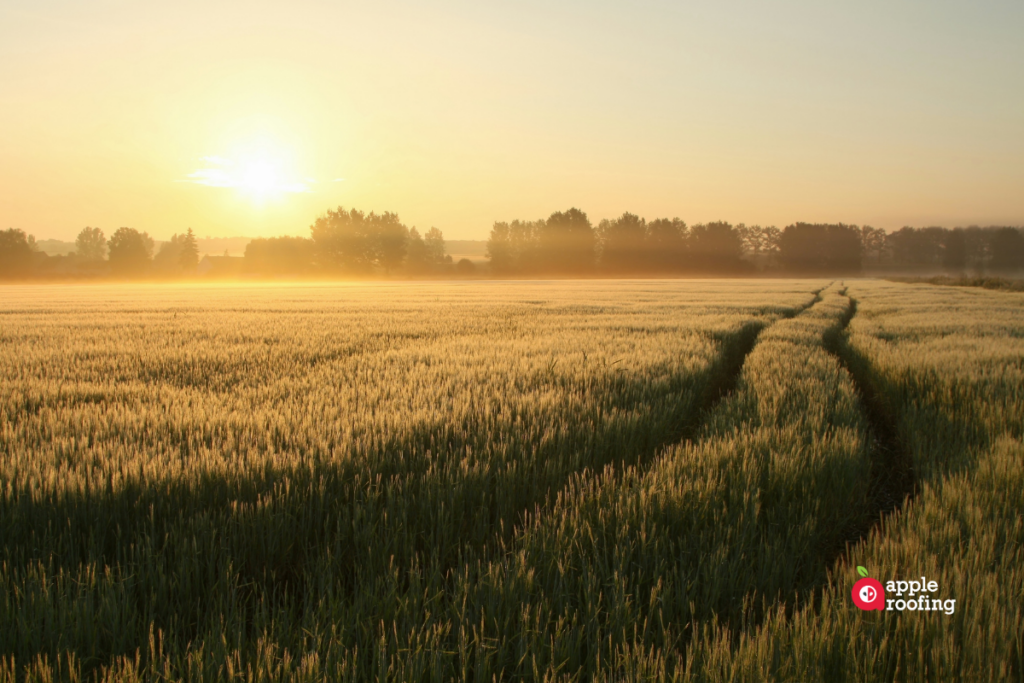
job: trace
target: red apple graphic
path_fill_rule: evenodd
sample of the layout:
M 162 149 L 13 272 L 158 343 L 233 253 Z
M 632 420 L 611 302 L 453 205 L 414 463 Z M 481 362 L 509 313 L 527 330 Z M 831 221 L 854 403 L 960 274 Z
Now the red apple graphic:
M 855 605 L 862 610 L 866 611 L 871 610 L 885 610 L 885 599 L 883 586 L 880 582 L 867 576 L 867 570 L 863 567 L 858 566 L 857 570 L 863 578 L 857 582 L 853 587 L 852 594 L 852 598 Z

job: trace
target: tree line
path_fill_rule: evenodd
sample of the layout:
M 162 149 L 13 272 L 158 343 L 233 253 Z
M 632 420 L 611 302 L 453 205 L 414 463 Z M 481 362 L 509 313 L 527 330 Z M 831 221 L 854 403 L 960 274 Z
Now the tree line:
M 795 223 L 784 228 L 714 222 L 689 226 L 678 218 L 647 220 L 629 212 L 594 226 L 580 209 L 552 213 L 547 219 L 494 223 L 486 246 L 493 274 L 510 276 L 579 275 L 638 276 L 725 275 L 781 273 L 800 275 L 823 274 L 855 274 L 867 271 L 893 271 L 1012 272 L 1024 268 L 1024 231 L 1015 227 L 921 228 L 906 227 L 892 233 L 871 227 L 842 224 Z
M 97 276 L 107 274 L 124 277 L 136 277 L 150 275 L 173 277 L 194 273 L 199 263 L 199 249 L 191 227 L 184 233 L 174 235 L 156 250 L 154 240 L 146 233 L 127 227 L 118 228 L 108 239 L 100 228 L 86 227 L 76 236 L 74 253 L 66 256 L 50 256 L 40 251 L 33 236 L 17 229 L 0 230 L 0 276 L 11 277 L 56 276 L 71 274 L 82 276 Z
M 253 275 L 278 276 L 316 275 L 350 277 L 371 277 L 376 275 L 437 276 L 455 271 L 464 272 L 475 268 L 470 261 L 454 265 L 445 252 L 443 232 L 433 226 L 422 235 L 415 226 L 410 228 L 402 224 L 397 214 L 388 212 L 379 214 L 338 207 L 317 218 L 310 229 L 310 237 L 282 237 L 254 239 L 246 246 L 244 272 Z
M 797 223 L 782 228 L 713 222 L 689 226 L 679 218 L 647 220 L 629 212 L 593 225 L 585 212 L 572 207 L 543 219 L 493 223 L 487 243 L 488 272 L 497 277 L 594 276 L 655 276 L 781 274 L 805 275 L 886 272 L 1012 273 L 1024 268 L 1024 231 L 1015 227 L 921 228 L 906 227 L 891 233 L 868 226 Z M 232 274 L 255 277 L 441 277 L 454 274 L 473 275 L 477 266 L 465 259 L 456 264 L 446 255 L 443 233 L 435 227 L 422 233 L 403 224 L 396 213 L 369 213 L 338 207 L 316 218 L 307 237 L 281 237 L 252 239 Z M 87 226 L 77 235 L 75 253 L 65 257 L 48 257 L 37 248 L 33 237 L 13 228 L 0 232 L 0 277 L 11 278 L 68 274 L 81 276 L 146 277 L 185 277 L 197 274 L 200 253 L 191 228 L 155 249 L 155 241 L 145 232 L 122 226 L 107 239 L 101 229 Z

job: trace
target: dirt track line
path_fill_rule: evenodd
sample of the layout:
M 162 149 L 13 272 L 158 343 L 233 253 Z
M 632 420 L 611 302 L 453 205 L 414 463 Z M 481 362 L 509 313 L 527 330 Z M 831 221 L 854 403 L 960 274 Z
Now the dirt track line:
M 888 413 L 872 381 L 873 372 L 870 361 L 858 352 L 850 342 L 848 328 L 857 311 L 857 301 L 845 293 L 845 288 L 842 292 L 849 301 L 848 311 L 839 330 L 825 339 L 825 348 L 840 364 L 852 379 L 866 418 L 871 441 L 869 451 L 871 462 L 869 511 L 866 516 L 870 521 L 848 538 L 846 551 L 840 557 L 847 555 L 854 544 L 867 538 L 872 530 L 880 527 L 885 518 L 900 511 L 905 503 L 916 494 L 916 480 L 909 451 L 899 437 L 895 422 Z

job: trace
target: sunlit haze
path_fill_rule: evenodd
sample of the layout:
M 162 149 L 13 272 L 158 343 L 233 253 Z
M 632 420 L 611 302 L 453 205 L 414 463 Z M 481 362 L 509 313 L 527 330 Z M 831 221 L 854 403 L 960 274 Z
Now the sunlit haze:
M 596 220 L 630 211 L 644 216 L 784 225 L 798 220 L 866 224 L 891 229 L 906 225 L 1024 224 L 1024 2 L 703 2 L 337 3 L 57 1 L 0 3 L 0 228 L 19 228 L 40 238 L 72 239 L 85 226 L 134 227 L 162 240 L 191 226 L 198 235 L 306 235 L 316 216 L 337 205 L 398 213 L 407 226 L 440 227 L 448 239 L 485 239 L 494 220 L 532 219 L 576 205 Z

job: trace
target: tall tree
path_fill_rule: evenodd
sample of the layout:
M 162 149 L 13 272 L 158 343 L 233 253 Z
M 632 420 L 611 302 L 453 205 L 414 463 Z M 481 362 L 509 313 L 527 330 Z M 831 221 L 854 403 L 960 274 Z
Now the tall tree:
M 442 231 L 435 227 L 431 227 L 424 235 L 424 242 L 426 259 L 429 267 L 434 270 L 438 270 L 442 268 L 450 262 L 451 258 L 446 255 L 445 250 L 445 243 Z
M 86 226 L 78 235 L 75 242 L 76 248 L 76 253 L 80 259 L 88 263 L 94 264 L 102 261 L 106 258 L 107 250 L 106 238 L 102 230 L 96 227 L 90 227 Z
M 538 237 L 538 246 L 540 266 L 544 272 L 556 274 L 582 275 L 592 272 L 595 260 L 595 231 L 586 214 L 578 209 L 572 208 L 566 211 L 553 213 L 541 227 Z
M 855 226 L 840 224 L 818 224 L 796 223 L 785 228 L 780 238 L 780 260 L 785 268 L 795 273 L 854 273 L 860 271 L 862 264 L 862 252 L 861 231 Z
M 428 267 L 427 248 L 423 238 L 416 227 L 409 229 L 409 235 L 406 258 L 406 268 L 409 273 L 414 274 L 420 274 L 428 271 Z
M 863 225 L 860 229 L 862 247 L 862 251 L 864 255 L 865 262 L 877 267 L 881 265 L 886 243 L 886 234 L 884 230 Z
M 0 231 L 0 277 L 21 277 L 30 273 L 34 259 L 34 255 L 37 250 L 34 238 L 18 228 Z
M 353 274 L 369 274 L 375 259 L 372 226 L 366 215 L 355 209 L 347 211 L 341 206 L 336 210 L 329 210 L 317 219 L 311 227 L 311 235 L 318 264 L 325 270 Z
M 324 270 L 354 275 L 367 275 L 377 267 L 388 273 L 401 265 L 405 258 L 408 245 L 409 231 L 400 221 L 397 214 L 386 212 L 378 215 L 372 212 L 365 214 L 354 209 L 346 211 L 342 206 L 317 218 L 310 230 L 318 263 Z
M 664 218 L 651 221 L 647 227 L 647 251 L 650 264 L 651 272 L 658 274 L 668 274 L 678 272 L 685 267 L 686 255 L 686 242 L 688 231 L 686 224 L 678 218 L 670 219 Z
M 1002 227 L 993 231 L 990 241 L 991 258 L 990 265 L 993 270 L 1000 272 L 1010 272 L 1024 268 L 1024 237 L 1019 229 L 1011 227 Z
M 182 271 L 188 274 L 195 274 L 199 261 L 199 250 L 196 239 L 191 228 L 188 228 L 187 232 L 180 239 L 181 251 L 179 258 L 179 264 Z
M 506 222 L 494 222 L 487 244 L 487 257 L 495 274 L 504 275 L 528 273 L 537 268 L 538 236 L 546 221 L 525 221 L 515 220 L 510 223 Z
M 375 246 L 374 250 L 376 263 L 388 274 L 402 265 L 406 256 L 409 234 L 408 228 L 400 222 L 397 214 L 386 212 L 379 216 L 369 214 L 372 221 Z M 431 234 L 428 230 L 427 239 L 429 240 Z M 443 238 L 441 244 L 443 250 Z
M 763 229 L 762 238 L 762 252 L 764 257 L 766 269 L 773 269 L 778 267 L 778 261 L 782 231 L 774 226 L 768 226 Z
M 945 237 L 943 253 L 943 265 L 948 270 L 956 272 L 961 272 L 965 270 L 967 266 L 967 242 L 965 233 L 963 229 L 959 228 L 948 231 Z
M 650 268 L 647 256 L 647 227 L 645 219 L 627 212 L 613 220 L 603 220 L 598 229 L 601 245 L 601 261 L 603 269 L 611 273 L 624 274 L 637 274 Z
M 439 229 L 432 227 L 426 233 L 425 237 L 420 235 L 416 228 L 410 229 L 406 261 L 407 270 L 411 273 L 416 274 L 437 273 L 443 271 L 450 263 L 451 257 L 446 255 L 443 234 Z
M 688 244 L 692 267 L 699 272 L 708 273 L 734 273 L 741 269 L 742 243 L 741 236 L 731 224 L 724 222 L 715 222 L 691 227 Z
M 110 238 L 108 242 L 109 260 L 112 271 L 122 275 L 139 275 L 145 272 L 151 262 L 154 244 L 152 239 L 147 233 L 138 231 L 132 228 L 120 227 Z

